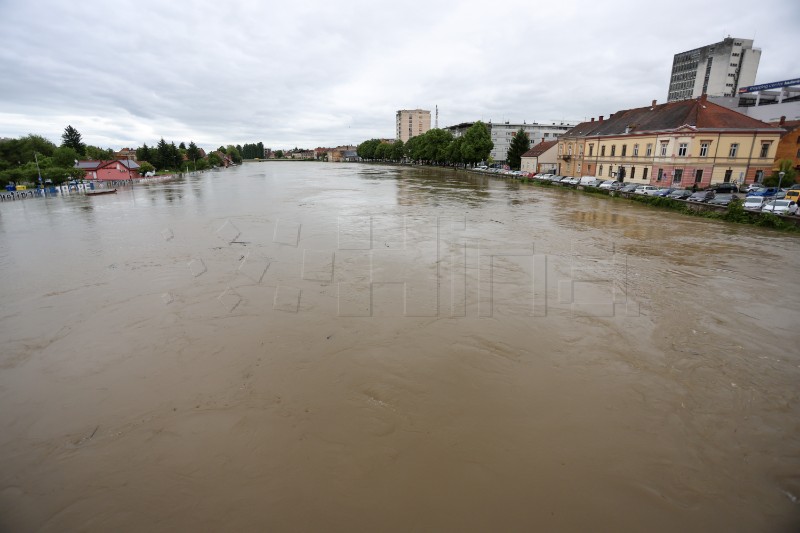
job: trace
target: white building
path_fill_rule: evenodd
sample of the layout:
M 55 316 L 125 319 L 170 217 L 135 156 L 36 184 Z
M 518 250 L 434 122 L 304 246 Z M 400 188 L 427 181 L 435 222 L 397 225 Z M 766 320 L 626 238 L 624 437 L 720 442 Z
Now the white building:
M 675 54 L 673 64 L 668 94 L 668 102 L 696 98 L 702 95 L 731 97 L 735 95 L 739 87 L 749 86 L 754 84 L 762 50 L 753 47 L 753 40 L 727 37 L 723 41 L 692 50 Z
M 429 110 L 416 109 L 412 110 L 398 110 L 396 114 L 396 140 L 401 140 L 405 143 L 411 138 L 425 133 L 430 130 L 431 122 L 431 114 Z
M 527 133 L 530 140 L 530 147 L 544 141 L 554 141 L 562 134 L 575 126 L 577 122 L 561 122 L 548 124 L 532 123 L 512 123 L 508 122 L 494 123 L 490 121 L 486 124 L 490 132 L 491 139 L 494 145 L 490 155 L 495 162 L 504 162 L 507 158 L 507 153 L 514 135 L 521 129 Z M 445 128 L 456 137 L 463 135 L 474 123 L 470 122 L 459 124 Z
M 737 96 L 727 97 L 713 97 L 708 100 L 765 122 L 778 122 L 782 117 L 790 121 L 800 120 L 800 78 L 793 79 L 740 88 Z

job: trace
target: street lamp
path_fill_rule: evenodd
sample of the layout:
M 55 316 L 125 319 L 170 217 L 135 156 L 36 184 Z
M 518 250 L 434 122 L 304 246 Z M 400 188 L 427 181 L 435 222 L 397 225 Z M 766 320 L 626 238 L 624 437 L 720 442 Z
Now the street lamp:
M 778 173 L 779 177 L 778 192 L 780 192 L 781 185 L 783 177 L 785 176 L 785 172 L 780 172 Z

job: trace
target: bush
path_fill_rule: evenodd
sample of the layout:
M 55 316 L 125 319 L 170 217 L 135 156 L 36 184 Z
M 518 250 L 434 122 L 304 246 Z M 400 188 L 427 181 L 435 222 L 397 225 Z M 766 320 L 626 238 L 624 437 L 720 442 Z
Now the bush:
M 739 199 L 731 201 L 728 206 L 727 211 L 722 218 L 727 221 L 741 223 L 751 223 L 751 215 L 743 208 L 743 201 Z

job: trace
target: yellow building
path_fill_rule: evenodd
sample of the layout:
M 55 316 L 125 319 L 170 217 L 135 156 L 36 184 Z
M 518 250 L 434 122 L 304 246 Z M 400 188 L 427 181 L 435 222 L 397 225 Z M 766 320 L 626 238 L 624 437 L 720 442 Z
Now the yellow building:
M 619 111 L 609 117 L 582 123 L 564 134 L 559 140 L 558 155 L 561 174 L 571 176 L 587 175 L 633 183 L 686 188 L 695 185 L 699 188 L 722 182 L 750 183 L 758 181 L 770 174 L 780 137 L 781 129 L 707 101 L 705 97 L 657 105 L 655 101 L 648 107 Z

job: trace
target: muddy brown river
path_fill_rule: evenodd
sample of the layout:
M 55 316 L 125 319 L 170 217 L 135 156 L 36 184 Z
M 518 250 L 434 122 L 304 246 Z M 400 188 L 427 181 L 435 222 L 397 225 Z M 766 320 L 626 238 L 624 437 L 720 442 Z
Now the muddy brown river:
M 336 163 L 253 163 L 170 182 L 123 188 L 116 195 L 25 200 L 0 204 L 0 531 L 342 531 L 791 532 L 800 529 L 800 237 L 783 233 L 689 217 L 617 200 L 445 170 Z

